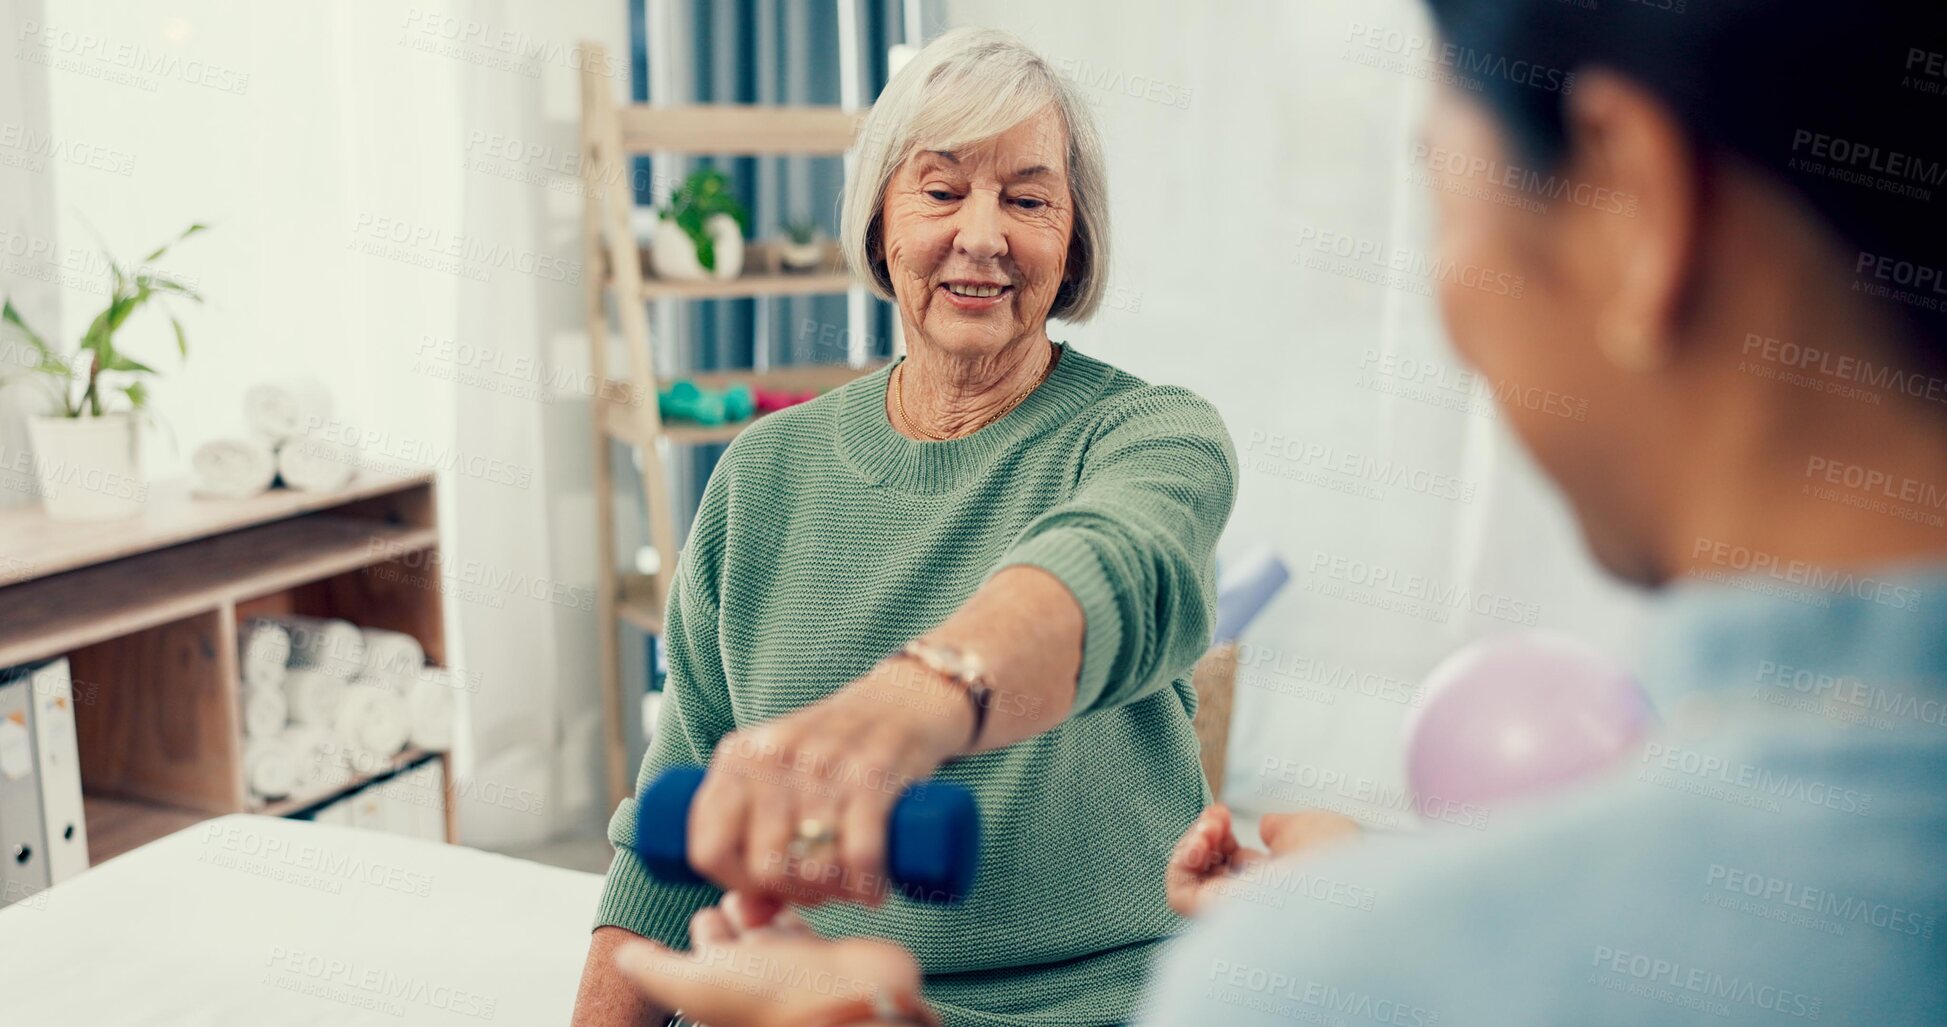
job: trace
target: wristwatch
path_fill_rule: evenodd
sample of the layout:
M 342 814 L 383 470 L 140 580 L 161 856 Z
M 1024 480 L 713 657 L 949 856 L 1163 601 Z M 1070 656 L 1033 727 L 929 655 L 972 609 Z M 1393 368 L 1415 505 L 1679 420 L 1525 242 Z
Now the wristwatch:
M 974 721 L 967 746 L 970 751 L 977 745 L 983 733 L 992 699 L 992 689 L 985 676 L 984 664 L 977 655 L 948 644 L 934 641 L 922 636 L 910 640 L 894 655 L 910 658 L 931 670 L 945 677 L 963 690 L 973 707 Z

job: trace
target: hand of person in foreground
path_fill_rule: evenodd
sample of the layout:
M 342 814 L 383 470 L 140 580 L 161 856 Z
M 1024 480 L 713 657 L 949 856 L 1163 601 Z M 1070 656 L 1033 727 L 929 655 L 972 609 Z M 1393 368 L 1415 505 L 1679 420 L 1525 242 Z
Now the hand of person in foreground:
M 1196 916 L 1221 894 L 1237 874 L 1248 874 L 1252 866 L 1265 860 L 1310 851 L 1332 842 L 1357 836 L 1362 832 L 1357 822 L 1340 814 L 1314 809 L 1264 815 L 1258 827 L 1268 849 L 1264 850 L 1243 846 L 1235 836 L 1231 811 L 1220 803 L 1206 808 L 1181 837 L 1173 850 L 1166 872 L 1166 893 L 1171 908 L 1183 916 Z
M 626 942 L 615 951 L 616 967 L 657 1007 L 679 1011 L 685 1019 L 715 1027 L 804 1027 L 812 1025 L 938 1024 L 932 1013 L 919 1003 L 921 972 L 912 954 L 894 943 L 872 939 L 824 940 L 775 898 L 731 891 L 720 905 L 702 910 L 691 921 L 692 952 L 680 954 L 647 941 Z

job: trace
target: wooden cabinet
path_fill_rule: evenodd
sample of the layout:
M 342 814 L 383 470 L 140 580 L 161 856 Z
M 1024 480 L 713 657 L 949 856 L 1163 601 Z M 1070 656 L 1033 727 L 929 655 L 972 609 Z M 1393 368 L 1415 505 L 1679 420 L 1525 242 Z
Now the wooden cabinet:
M 325 494 L 278 490 L 245 500 L 194 500 L 183 487 L 156 486 L 143 516 L 121 522 L 78 524 L 49 521 L 36 506 L 0 511 L 0 667 L 63 656 L 70 662 L 91 861 L 95 863 L 209 816 L 235 812 L 299 815 L 442 755 L 408 749 L 382 766 L 363 767 L 321 791 L 264 804 L 250 799 L 244 781 L 237 636 L 241 618 L 270 614 L 325 616 L 413 634 L 435 666 L 446 663 L 433 477 L 364 473 L 345 489 Z M 443 795 L 447 839 L 454 839 L 451 783 Z

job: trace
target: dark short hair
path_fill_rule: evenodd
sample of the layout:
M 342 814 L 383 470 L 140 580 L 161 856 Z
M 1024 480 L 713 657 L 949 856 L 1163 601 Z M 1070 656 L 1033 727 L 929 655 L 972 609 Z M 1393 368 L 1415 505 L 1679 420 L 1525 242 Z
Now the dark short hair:
M 1544 167 L 1559 161 L 1566 146 L 1563 105 L 1577 73 L 1601 67 L 1631 80 L 1662 100 L 1706 158 L 1727 153 L 1773 177 L 1801 197 L 1858 254 L 1844 272 L 1906 315 L 1931 362 L 1947 365 L 1947 11 L 1935 0 L 1426 0 L 1443 40 L 1439 59 L 1459 87 L 1485 101 L 1521 158 Z

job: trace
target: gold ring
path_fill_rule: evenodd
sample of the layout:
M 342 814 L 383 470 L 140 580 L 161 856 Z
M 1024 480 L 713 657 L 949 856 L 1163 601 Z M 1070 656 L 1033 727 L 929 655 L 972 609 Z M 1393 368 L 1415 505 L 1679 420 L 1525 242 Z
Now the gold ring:
M 814 817 L 806 817 L 799 822 L 796 835 L 790 843 L 791 855 L 802 857 L 811 850 L 831 844 L 837 835 L 834 826 Z

